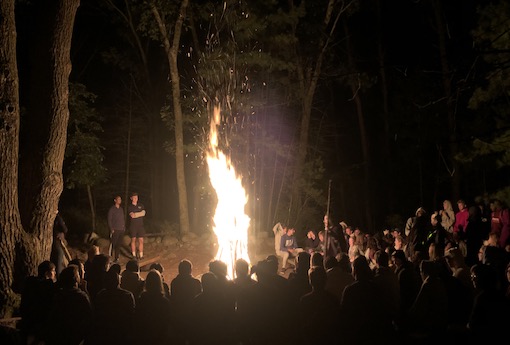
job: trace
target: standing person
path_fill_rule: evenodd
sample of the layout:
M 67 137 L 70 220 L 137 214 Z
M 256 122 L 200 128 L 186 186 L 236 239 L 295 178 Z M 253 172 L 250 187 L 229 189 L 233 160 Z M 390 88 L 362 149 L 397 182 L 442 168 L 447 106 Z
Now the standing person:
M 128 208 L 130 220 L 131 251 L 133 258 L 137 258 L 140 260 L 142 260 L 144 256 L 143 249 L 143 245 L 145 233 L 144 224 L 143 220 L 146 214 L 145 208 L 142 204 L 138 202 L 139 198 L 138 193 L 132 193 L 131 198 L 131 203 Z
M 499 237 L 499 246 L 504 249 L 507 244 L 510 237 L 510 217 L 508 208 L 504 205 L 502 201 L 498 199 L 490 200 L 491 218 L 491 233 L 496 233 Z
M 456 213 L 455 218 L 455 222 L 453 230 L 453 232 L 459 233 L 463 239 L 468 222 L 469 214 L 466 202 L 461 199 L 457 201 L 458 209 L 460 210 Z
M 108 212 L 108 224 L 110 232 L 111 246 L 111 250 L 109 255 L 114 257 L 114 263 L 118 263 L 120 252 L 120 247 L 125 231 L 125 224 L 124 211 L 121 205 L 122 199 L 118 194 L 114 199 L 114 205 L 111 206 Z
M 57 209 L 56 214 L 54 221 L 53 230 L 53 240 L 52 249 L 50 257 L 51 262 L 55 263 L 57 277 L 59 276 L 63 269 L 67 266 L 69 258 L 65 254 L 66 248 L 64 248 L 65 244 L 65 237 L 68 231 L 68 229 L 64 220 L 59 213 Z
M 455 212 L 454 212 L 452 204 L 450 200 L 444 200 L 443 203 L 443 209 L 439 211 L 439 215 L 441 216 L 441 224 L 446 231 L 450 234 L 453 233 L 453 230 L 455 222 Z

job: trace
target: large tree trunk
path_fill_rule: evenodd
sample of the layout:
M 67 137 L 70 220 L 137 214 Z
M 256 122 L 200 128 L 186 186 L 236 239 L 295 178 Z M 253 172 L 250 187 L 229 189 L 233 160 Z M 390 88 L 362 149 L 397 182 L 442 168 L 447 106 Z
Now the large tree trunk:
M 14 9 L 14 0 L 1 0 L 0 5 L 0 51 L 0 105 L 0 157 L 0 271 L 0 317 L 11 315 L 16 296 L 12 289 L 13 279 L 13 270 L 15 255 L 14 249 L 18 241 L 21 227 L 18 206 L 18 191 L 17 187 L 18 169 L 18 149 L 20 118 L 18 76 L 16 57 L 16 33 Z
M 175 127 L 176 157 L 176 170 L 179 202 L 180 230 L 181 234 L 189 233 L 189 216 L 187 192 L 185 173 L 184 148 L 183 129 L 183 118 L 181 104 L 180 80 L 177 59 L 183 22 L 186 15 L 186 11 L 189 0 L 183 0 L 179 12 L 175 25 L 172 45 L 168 36 L 168 32 L 164 23 L 154 2 L 151 2 L 151 8 L 158 25 L 169 64 L 170 70 Z
M 14 1 L 2 1 L 0 17 L 2 29 L 0 36 L 2 55 L 2 70 L 6 74 L 0 82 L 2 86 L 1 96 L 10 107 L 1 107 L 2 123 L 0 138 L 1 155 L 0 159 L 2 192 L 0 204 L 1 233 L 0 244 L 2 251 L 0 262 L 0 295 L 1 307 L 0 314 L 5 317 L 16 300 L 12 291 L 19 292 L 26 275 L 35 273 L 38 264 L 49 258 L 52 242 L 52 228 L 63 186 L 62 168 L 66 143 L 67 127 L 69 117 L 68 102 L 69 91 L 68 80 L 71 69 L 70 54 L 71 41 L 75 15 L 79 4 L 79 0 L 52 0 L 39 4 L 38 21 L 35 25 L 34 44 L 32 52 L 36 57 L 32 62 L 27 111 L 22 130 L 25 140 L 19 151 L 18 146 L 20 136 L 19 127 L 19 114 L 18 81 L 16 61 L 16 37 L 14 21 Z M 17 182 L 18 159 L 18 151 L 21 156 L 20 174 Z M 18 182 L 20 187 L 19 210 L 18 205 Z

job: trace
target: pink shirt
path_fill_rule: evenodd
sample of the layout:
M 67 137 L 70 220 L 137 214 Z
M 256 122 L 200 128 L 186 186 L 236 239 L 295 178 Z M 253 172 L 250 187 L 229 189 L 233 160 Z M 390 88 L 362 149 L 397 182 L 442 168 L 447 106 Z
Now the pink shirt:
M 455 232 L 460 232 L 464 233 L 467 226 L 468 222 L 469 213 L 467 208 L 464 208 L 463 210 L 456 213 L 455 218 L 455 222 L 453 230 Z

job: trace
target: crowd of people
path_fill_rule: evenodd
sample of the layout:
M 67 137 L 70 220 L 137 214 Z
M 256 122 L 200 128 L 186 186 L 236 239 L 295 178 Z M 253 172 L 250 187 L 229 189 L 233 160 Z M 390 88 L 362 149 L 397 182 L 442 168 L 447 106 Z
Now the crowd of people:
M 165 283 L 163 265 L 154 263 L 144 279 L 140 273 L 139 262 L 134 258 L 127 263 L 124 269 L 109 255 L 100 253 L 98 247 L 92 247 L 85 262 L 74 259 L 58 274 L 52 261 L 42 262 L 38 268 L 38 276 L 27 278 L 21 300 L 21 320 L 18 326 L 23 344 L 198 344 L 254 345 L 277 344 L 367 344 L 371 343 L 394 344 L 414 343 L 421 344 L 453 342 L 466 344 L 500 342 L 510 316 L 510 273 L 508 240 L 501 241 L 509 227 L 502 208 L 503 219 L 493 220 L 498 209 L 494 207 L 487 218 L 479 206 L 468 207 L 461 201 L 468 215 L 465 219 L 449 209 L 450 203 L 445 200 L 443 209 L 429 215 L 422 207 L 408 220 L 405 230 L 393 229 L 374 234 L 367 234 L 342 222 L 337 227 L 325 216 L 325 230 L 318 233 L 308 232 L 302 249 L 295 238 L 295 231 L 280 224 L 275 227 L 275 254 L 251 264 L 241 259 L 235 262 L 235 279 L 229 280 L 226 263 L 216 260 L 209 262 L 209 271 L 198 277 L 193 276 L 193 263 L 185 259 L 179 263 L 177 276 Z M 294 259 L 293 267 L 288 267 L 290 259 Z

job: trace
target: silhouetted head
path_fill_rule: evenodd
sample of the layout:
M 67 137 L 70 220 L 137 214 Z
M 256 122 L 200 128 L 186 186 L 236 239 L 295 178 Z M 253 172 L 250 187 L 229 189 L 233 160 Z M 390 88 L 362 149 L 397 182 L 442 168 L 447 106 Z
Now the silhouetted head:
M 422 276 L 423 280 L 424 279 L 428 277 L 437 277 L 438 275 L 438 269 L 434 261 L 430 260 L 422 260 L 420 263 L 420 272 Z
M 207 272 L 202 275 L 201 280 L 202 288 L 205 294 L 206 293 L 214 293 L 217 291 L 218 287 L 218 281 L 217 277 L 214 273 L 210 272 Z
M 115 289 L 119 287 L 120 281 L 120 275 L 116 272 L 118 271 L 110 269 L 106 274 L 105 279 L 105 288 L 108 289 Z
M 377 264 L 380 267 L 388 267 L 389 265 L 389 257 L 388 253 L 383 250 L 378 250 L 375 254 L 374 256 Z
M 109 267 L 110 262 L 110 258 L 108 255 L 100 253 L 100 254 L 95 255 L 92 261 L 92 263 L 94 270 L 99 271 L 107 271 Z
M 95 256 L 99 254 L 100 254 L 99 247 L 95 245 L 93 245 L 88 249 L 87 254 L 87 259 L 88 261 L 92 261 Z
M 116 263 L 117 264 L 112 264 L 109 269 L 108 272 L 112 271 L 118 274 L 122 273 L 121 272 L 121 268 L 120 264 Z
M 45 261 L 44 261 L 38 265 L 38 278 L 43 279 L 50 279 L 54 280 L 55 279 L 56 271 L 55 272 L 56 267 L 54 263 L 48 260 L 47 260 Z
M 213 273 L 219 278 L 226 278 L 228 274 L 228 267 L 226 263 L 220 260 L 214 260 L 209 263 L 209 271 Z
M 313 266 L 309 271 L 309 280 L 310 284 L 315 291 L 322 290 L 325 288 L 327 280 L 327 276 L 324 267 L 320 266 Z
M 328 257 L 327 257 L 324 265 L 325 265 L 326 270 L 328 270 L 334 267 L 338 266 L 338 259 L 337 261 L 336 257 L 330 256 Z
M 150 265 L 149 269 L 154 269 L 158 271 L 162 274 L 163 274 L 164 270 L 163 266 L 159 263 L 155 262 Z
M 60 274 L 58 280 L 58 284 L 61 288 L 66 289 L 68 289 L 78 287 L 79 281 L 80 283 L 79 271 L 78 267 L 75 265 L 69 265 L 63 269 Z
M 277 274 L 278 270 L 278 258 L 274 255 L 270 255 L 265 259 L 266 264 L 265 268 L 266 267 L 268 271 L 268 274 Z
M 352 273 L 355 279 L 359 281 L 361 281 L 368 280 L 372 278 L 372 272 L 370 268 L 366 258 L 363 256 L 359 256 L 353 261 L 352 266 Z
M 249 263 L 245 260 L 241 258 L 239 259 L 237 259 L 235 263 L 235 268 L 236 276 L 239 277 L 244 277 L 248 275 L 249 273 Z
M 190 260 L 184 259 L 179 262 L 178 269 L 179 274 L 186 275 L 190 275 L 192 272 L 192 264 Z
M 134 260 L 129 260 L 126 265 L 126 270 L 130 272 L 137 273 L 139 273 L 140 269 L 138 261 L 133 259 Z
M 475 264 L 470 268 L 471 274 L 471 278 L 473 285 L 476 289 L 485 290 L 495 290 L 498 285 L 498 275 L 496 270 L 492 267 L 488 265 L 482 264 Z
M 319 266 L 322 267 L 324 266 L 324 258 L 322 254 L 318 252 L 316 252 L 312 254 L 311 259 L 311 267 Z
M 77 266 L 79 270 L 79 274 L 81 280 L 82 279 L 84 278 L 84 265 L 82 261 L 80 259 L 76 258 L 70 261 L 69 260 L 69 264 L 72 264 Z
M 145 280 L 145 289 L 148 293 L 159 294 L 163 295 L 163 287 L 161 273 L 160 275 L 159 271 L 153 269 L 149 271 Z
M 307 275 L 309 268 L 310 270 L 310 264 L 311 256 L 308 252 L 302 252 L 298 254 L 297 259 L 297 263 L 296 272 L 306 272 Z

